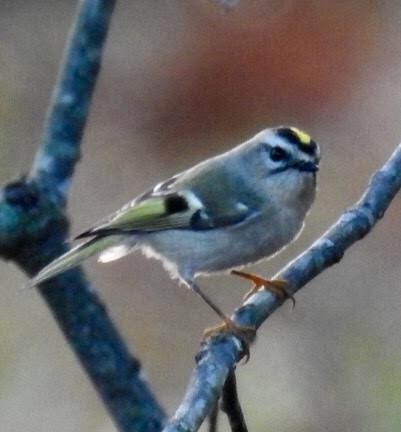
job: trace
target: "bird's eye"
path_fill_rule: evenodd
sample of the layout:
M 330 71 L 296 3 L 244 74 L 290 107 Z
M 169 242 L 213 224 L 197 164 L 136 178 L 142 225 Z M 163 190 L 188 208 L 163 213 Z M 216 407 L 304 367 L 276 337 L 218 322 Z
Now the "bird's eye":
M 285 150 L 280 147 L 274 147 L 272 148 L 271 148 L 269 156 L 272 161 L 277 162 L 282 161 L 288 158 L 288 154 L 286 150 Z

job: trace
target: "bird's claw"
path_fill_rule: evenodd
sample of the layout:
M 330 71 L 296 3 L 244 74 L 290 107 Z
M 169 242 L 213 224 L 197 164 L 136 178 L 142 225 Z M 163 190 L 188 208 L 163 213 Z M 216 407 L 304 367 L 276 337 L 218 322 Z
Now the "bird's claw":
M 287 291 L 288 282 L 285 280 L 276 279 L 278 280 L 269 280 L 254 274 L 237 270 L 232 270 L 231 274 L 242 277 L 243 278 L 249 280 L 253 283 L 253 287 L 245 295 L 243 299 L 245 301 L 261 289 L 269 291 L 277 295 L 281 300 L 290 299 L 294 308 L 296 303 L 293 295 Z
M 246 364 L 249 361 L 250 355 L 250 344 L 255 340 L 256 336 L 256 330 L 254 327 L 246 326 L 242 326 L 235 324 L 232 320 L 227 318 L 224 322 L 214 327 L 208 328 L 204 331 L 203 336 L 205 339 L 211 337 L 221 334 L 231 334 L 238 338 L 241 342 L 244 355 Z

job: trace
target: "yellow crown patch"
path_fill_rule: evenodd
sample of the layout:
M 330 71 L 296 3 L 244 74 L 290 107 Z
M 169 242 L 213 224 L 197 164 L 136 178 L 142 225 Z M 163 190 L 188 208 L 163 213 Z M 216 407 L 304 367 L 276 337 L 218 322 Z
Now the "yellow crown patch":
M 310 145 L 312 142 L 312 140 L 310 136 L 306 133 L 295 127 L 290 127 L 289 129 L 297 136 L 300 142 L 304 145 Z

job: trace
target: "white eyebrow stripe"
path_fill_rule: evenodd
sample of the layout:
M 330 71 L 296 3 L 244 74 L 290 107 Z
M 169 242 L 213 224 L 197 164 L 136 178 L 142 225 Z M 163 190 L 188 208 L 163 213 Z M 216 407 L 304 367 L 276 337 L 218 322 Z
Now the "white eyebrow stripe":
M 291 144 L 286 142 L 281 139 L 279 140 L 273 140 L 269 142 L 264 142 L 264 144 L 271 148 L 280 148 L 286 151 L 291 155 L 295 154 L 294 153 L 294 145 Z

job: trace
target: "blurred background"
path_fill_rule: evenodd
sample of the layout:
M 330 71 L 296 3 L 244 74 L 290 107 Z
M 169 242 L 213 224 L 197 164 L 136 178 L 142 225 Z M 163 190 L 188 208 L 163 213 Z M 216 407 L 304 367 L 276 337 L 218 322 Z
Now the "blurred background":
M 242 0 L 235 9 L 228 11 L 212 0 L 118 1 L 102 69 L 82 147 L 83 157 L 77 169 L 69 207 L 75 234 L 157 182 L 206 158 L 231 147 L 265 127 L 286 123 L 303 128 L 322 144 L 322 159 L 318 197 L 301 238 L 278 257 L 253 269 L 269 277 L 318 237 L 361 195 L 372 172 L 387 159 L 401 138 L 401 1 L 393 0 L 304 1 L 300 0 Z M 373 232 L 350 250 L 340 264 L 323 273 L 298 294 L 295 310 L 286 303 L 261 329 L 249 363 L 238 369 L 239 391 L 250 430 L 286 432 L 343 431 L 398 431 L 401 423 L 401 310 L 400 221 L 401 202 L 399 196 Z M 93 389 L 37 293 L 19 290 L 27 279 L 14 265 L 2 262 L 0 282 L 0 427 L 3 432 L 92 431 L 107 432 L 116 430 Z M 184 393 L 203 328 L 218 323 L 215 315 L 191 292 L 175 284 L 155 261 L 148 261 L 138 254 L 109 265 L 87 264 L 87 271 L 133 353 L 141 358 L 151 386 L 170 415 Z M 0 180 L 4 183 L 29 170 L 40 141 L 42 126 L 76 3 L 62 0 L 3 0 L 0 4 Z M 201 286 L 228 313 L 238 306 L 248 286 L 229 276 L 200 279 Z M 220 431 L 229 430 L 222 415 Z

